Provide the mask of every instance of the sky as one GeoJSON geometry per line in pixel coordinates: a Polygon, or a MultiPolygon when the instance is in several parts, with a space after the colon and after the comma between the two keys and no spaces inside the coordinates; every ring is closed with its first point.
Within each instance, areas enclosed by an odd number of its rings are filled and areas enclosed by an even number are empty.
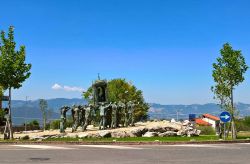
{"type": "MultiPolygon", "coordinates": [[[[215,102],[210,88],[214,84],[212,76],[212,64],[220,54],[220,50],[225,42],[229,42],[234,49],[241,50],[249,66],[250,64],[250,1],[246,0],[166,0],[38,0],[14,0],[8,1],[1,0],[0,29],[6,31],[11,24],[15,27],[15,39],[18,45],[26,45],[27,63],[32,63],[31,77],[24,82],[22,88],[14,91],[13,98],[24,100],[27,96],[28,100],[56,98],[80,98],[82,91],[86,90],[97,77],[98,72],[102,78],[110,80],[116,78],[125,78],[133,83],[138,89],[142,90],[146,101],[150,103],[173,104],[201,104],[215,102]]],[[[250,103],[250,71],[247,71],[245,82],[235,89],[235,101],[239,102],[250,103]]]]}

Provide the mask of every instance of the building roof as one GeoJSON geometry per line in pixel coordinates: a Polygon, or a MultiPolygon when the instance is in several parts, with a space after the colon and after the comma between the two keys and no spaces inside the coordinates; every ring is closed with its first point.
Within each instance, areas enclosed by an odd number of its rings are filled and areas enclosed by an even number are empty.
{"type": "Polygon", "coordinates": [[[203,126],[211,126],[213,125],[205,121],[200,118],[198,118],[195,120],[196,124],[203,126]]]}
{"type": "Polygon", "coordinates": [[[203,114],[203,117],[211,119],[215,121],[219,121],[220,120],[219,117],[214,116],[210,114],[203,114]]]}

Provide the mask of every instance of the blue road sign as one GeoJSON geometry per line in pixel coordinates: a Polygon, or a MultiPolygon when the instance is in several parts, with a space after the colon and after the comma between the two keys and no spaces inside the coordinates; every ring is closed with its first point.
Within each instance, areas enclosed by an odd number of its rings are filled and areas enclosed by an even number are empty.
{"type": "Polygon", "coordinates": [[[229,122],[231,120],[231,116],[229,112],[224,111],[224,113],[223,111],[220,115],[220,120],[225,123],[229,122]]]}

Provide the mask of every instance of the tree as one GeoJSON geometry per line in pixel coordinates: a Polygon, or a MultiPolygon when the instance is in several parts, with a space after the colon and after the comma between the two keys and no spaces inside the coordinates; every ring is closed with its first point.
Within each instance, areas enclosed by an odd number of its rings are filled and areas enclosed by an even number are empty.
{"type": "Polygon", "coordinates": [[[235,124],[235,118],[237,110],[234,104],[234,96],[233,92],[236,86],[237,86],[244,81],[244,73],[247,71],[248,67],[245,62],[245,60],[240,50],[233,50],[229,43],[225,43],[227,44],[224,44],[222,49],[220,50],[221,56],[217,58],[217,62],[213,64],[213,72],[212,76],[213,76],[215,82],[215,86],[212,87],[212,91],[213,91],[215,95],[215,99],[218,99],[222,108],[230,113],[232,117],[231,124],[232,139],[236,139],[237,134],[235,124]]]}
{"type": "Polygon", "coordinates": [[[40,99],[39,102],[40,109],[42,113],[43,121],[43,128],[45,132],[46,129],[47,116],[48,112],[48,105],[46,100],[42,99],[40,99]]]}
{"type": "Polygon", "coordinates": [[[0,86],[0,110],[2,110],[2,102],[3,92],[3,88],[4,87],[0,86]]]}
{"type": "MultiPolygon", "coordinates": [[[[111,102],[117,102],[121,101],[126,102],[133,100],[137,103],[135,107],[135,120],[143,120],[147,119],[147,114],[149,107],[149,106],[144,100],[142,91],[137,89],[133,84],[128,82],[124,79],[123,79],[117,78],[119,79],[114,79],[108,82],[108,100],[111,102]]],[[[83,97],[90,102],[92,102],[92,89],[91,87],[84,93],[83,97]]]]}
{"type": "Polygon", "coordinates": [[[16,44],[14,40],[14,28],[15,27],[11,26],[9,28],[8,37],[5,36],[5,32],[3,31],[1,32],[0,53],[0,84],[4,89],[8,89],[9,93],[9,100],[10,120],[10,136],[12,140],[13,138],[12,124],[11,117],[11,90],[20,88],[25,80],[30,77],[31,73],[30,74],[31,64],[25,64],[26,56],[25,46],[20,46],[20,49],[16,51],[16,44]]]}

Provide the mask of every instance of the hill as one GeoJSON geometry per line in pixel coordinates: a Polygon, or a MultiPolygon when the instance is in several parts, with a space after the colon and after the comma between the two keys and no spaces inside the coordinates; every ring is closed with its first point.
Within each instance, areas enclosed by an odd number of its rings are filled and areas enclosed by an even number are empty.
{"type": "MultiPolygon", "coordinates": [[[[218,116],[222,111],[218,105],[213,103],[202,104],[182,105],[164,105],[152,103],[150,105],[151,107],[148,113],[149,113],[150,119],[169,119],[173,118],[177,119],[187,119],[189,114],[196,114],[196,116],[203,115],[201,114],[207,113],[214,114],[212,115],[218,116]]],[[[243,117],[247,115],[250,115],[250,104],[238,103],[237,102],[236,107],[239,111],[241,117],[243,117]]]]}
{"type": "MultiPolygon", "coordinates": [[[[169,119],[173,118],[177,119],[187,119],[189,114],[195,114],[198,116],[205,113],[209,113],[218,116],[222,111],[218,105],[213,103],[203,104],[181,105],[163,105],[154,103],[150,103],[150,108],[148,112],[150,119],[169,119]]],[[[34,119],[42,121],[42,114],[39,108],[39,100],[30,101],[16,100],[12,100],[13,113],[13,121],[15,125],[19,125],[24,123],[25,121],[34,120],[34,119]]],[[[49,119],[51,120],[60,118],[59,110],[62,106],[66,105],[71,106],[75,104],[87,104],[86,100],[74,98],[75,99],[57,98],[55,99],[49,99],[47,100],[49,108],[51,112],[49,119]]],[[[238,103],[235,105],[240,112],[240,116],[243,117],[250,114],[250,104],[238,103]]],[[[4,104],[5,107],[8,104],[4,104]]]]}
{"type": "MultiPolygon", "coordinates": [[[[16,125],[20,125],[26,122],[25,121],[25,120],[28,121],[33,120],[37,120],[40,122],[42,122],[42,114],[39,107],[39,100],[29,101],[17,100],[13,100],[12,103],[12,110],[13,124],[16,125]]],[[[57,99],[49,99],[47,100],[48,104],[48,107],[50,110],[51,111],[49,117],[50,120],[59,119],[60,117],[60,113],[59,109],[63,106],[66,105],[71,106],[75,104],[86,104],[86,101],[82,99],[78,99],[74,98],[75,99],[55,98],[57,99]]],[[[7,106],[7,105],[6,101],[3,105],[3,106],[7,106]]]]}

